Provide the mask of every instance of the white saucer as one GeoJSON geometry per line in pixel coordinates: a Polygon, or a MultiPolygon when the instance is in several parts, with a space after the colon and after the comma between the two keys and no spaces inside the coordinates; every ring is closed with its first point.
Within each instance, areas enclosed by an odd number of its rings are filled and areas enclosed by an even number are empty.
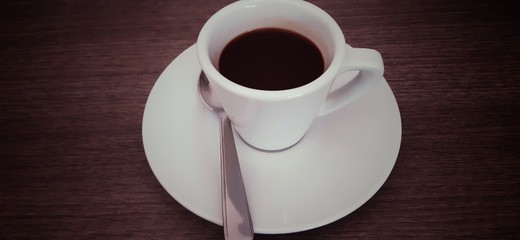
{"type": "MultiPolygon", "coordinates": [[[[235,133],[235,137],[255,232],[260,233],[288,233],[306,230],[322,226],[344,217],[362,205],[374,195],[387,179],[396,161],[401,141],[401,121],[396,99],[384,78],[370,93],[344,108],[324,117],[317,118],[306,135],[296,146],[280,152],[264,152],[249,147],[235,133]]],[[[160,183],[173,198],[189,210],[201,217],[217,224],[221,224],[220,176],[218,122],[216,114],[205,107],[198,97],[197,83],[201,68],[198,63],[195,46],[191,46],[174,60],[160,76],[150,94],[144,112],[142,132],[145,152],[152,170],[160,183]]]]}

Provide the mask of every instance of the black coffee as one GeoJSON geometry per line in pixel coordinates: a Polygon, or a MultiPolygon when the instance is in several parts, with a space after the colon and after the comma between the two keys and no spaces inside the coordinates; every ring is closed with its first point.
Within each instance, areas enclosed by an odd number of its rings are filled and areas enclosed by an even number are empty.
{"type": "Polygon", "coordinates": [[[228,79],[238,84],[251,88],[263,90],[280,90],[289,89],[301,86],[311,82],[320,76],[324,71],[324,60],[318,48],[312,41],[297,33],[287,30],[271,28],[264,28],[251,31],[238,36],[229,43],[224,49],[219,60],[219,72],[228,79]]]}

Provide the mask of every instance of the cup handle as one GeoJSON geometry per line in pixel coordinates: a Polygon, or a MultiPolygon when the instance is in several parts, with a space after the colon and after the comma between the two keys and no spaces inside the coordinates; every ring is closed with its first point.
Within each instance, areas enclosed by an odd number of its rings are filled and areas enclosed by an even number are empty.
{"type": "Polygon", "coordinates": [[[339,73],[336,77],[335,82],[342,74],[352,71],[358,71],[358,74],[353,78],[329,93],[325,102],[318,113],[318,116],[323,116],[333,112],[338,109],[355,100],[366,93],[370,89],[382,78],[384,70],[383,60],[380,53],[376,50],[363,48],[352,48],[347,46],[345,53],[345,59],[342,67],[339,73]]]}

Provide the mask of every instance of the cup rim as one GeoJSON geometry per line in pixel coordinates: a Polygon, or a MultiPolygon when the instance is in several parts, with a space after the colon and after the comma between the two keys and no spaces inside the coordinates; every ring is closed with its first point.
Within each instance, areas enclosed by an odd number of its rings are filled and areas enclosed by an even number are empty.
{"type": "Polygon", "coordinates": [[[209,18],[202,28],[198,36],[197,43],[197,56],[203,72],[207,75],[210,81],[212,80],[223,87],[234,93],[248,98],[267,101],[301,97],[312,93],[316,90],[333,81],[338,73],[343,63],[345,49],[346,47],[345,39],[340,27],[332,17],[322,9],[311,3],[301,0],[241,0],[230,4],[221,9],[209,18]],[[212,63],[208,53],[209,51],[209,35],[215,24],[219,24],[219,20],[226,15],[244,8],[250,8],[255,7],[259,4],[264,4],[266,3],[274,3],[293,4],[303,8],[318,18],[325,22],[334,44],[333,49],[335,49],[332,59],[329,65],[321,76],[307,84],[295,88],[280,90],[265,90],[250,88],[236,83],[223,76],[212,63]]]}

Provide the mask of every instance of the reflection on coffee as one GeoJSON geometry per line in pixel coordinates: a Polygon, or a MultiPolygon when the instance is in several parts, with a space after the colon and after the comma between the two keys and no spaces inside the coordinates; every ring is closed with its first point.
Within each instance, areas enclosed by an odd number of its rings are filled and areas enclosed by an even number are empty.
{"type": "Polygon", "coordinates": [[[317,46],[310,40],[299,34],[288,30],[272,28],[265,28],[251,31],[238,36],[228,43],[221,54],[219,61],[219,72],[228,79],[243,86],[255,89],[266,90],[284,90],[299,87],[311,82],[319,77],[324,71],[324,62],[323,57],[317,46]]]}

